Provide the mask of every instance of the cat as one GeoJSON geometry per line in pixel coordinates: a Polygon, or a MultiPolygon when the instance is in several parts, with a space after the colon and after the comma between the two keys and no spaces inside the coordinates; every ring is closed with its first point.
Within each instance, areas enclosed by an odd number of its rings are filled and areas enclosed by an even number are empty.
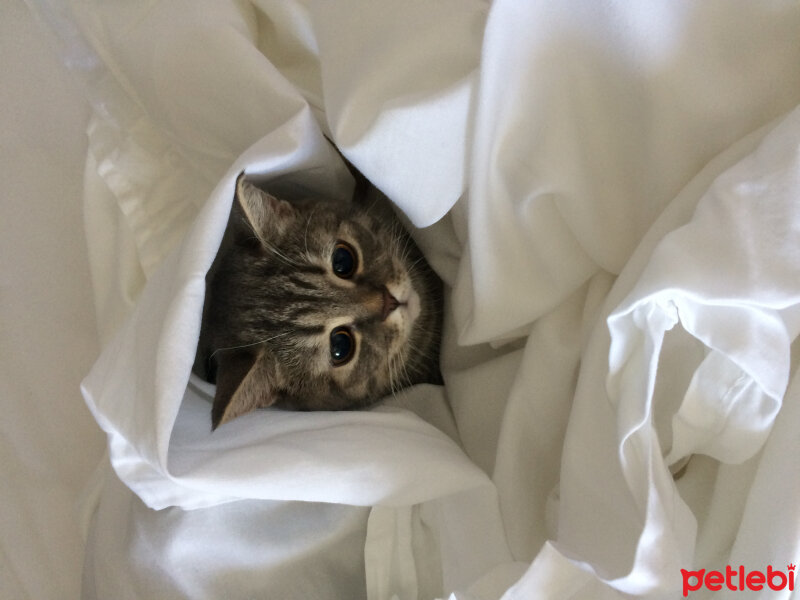
{"type": "Polygon", "coordinates": [[[272,406],[296,410],[338,410],[363,408],[404,387],[419,383],[442,383],[438,362],[442,312],[442,283],[390,208],[381,205],[380,193],[362,179],[350,203],[321,200],[289,201],[277,198],[254,185],[243,173],[237,179],[233,204],[221,247],[208,274],[200,337],[193,369],[198,376],[217,385],[211,413],[212,429],[255,409],[272,406]]]}

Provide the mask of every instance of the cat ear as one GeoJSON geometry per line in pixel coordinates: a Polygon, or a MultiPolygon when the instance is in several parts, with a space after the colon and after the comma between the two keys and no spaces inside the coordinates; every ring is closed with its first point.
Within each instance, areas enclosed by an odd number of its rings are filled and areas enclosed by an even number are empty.
{"type": "Polygon", "coordinates": [[[234,210],[241,213],[245,222],[249,225],[250,233],[254,233],[264,245],[270,239],[280,235],[298,215],[297,210],[287,201],[278,199],[257,187],[245,179],[245,175],[243,171],[238,177],[236,183],[234,210]]]}
{"type": "Polygon", "coordinates": [[[212,429],[250,411],[272,405],[275,401],[274,385],[275,373],[264,356],[265,350],[259,351],[243,351],[221,352],[217,360],[216,383],[216,392],[212,408],[212,429]]]}

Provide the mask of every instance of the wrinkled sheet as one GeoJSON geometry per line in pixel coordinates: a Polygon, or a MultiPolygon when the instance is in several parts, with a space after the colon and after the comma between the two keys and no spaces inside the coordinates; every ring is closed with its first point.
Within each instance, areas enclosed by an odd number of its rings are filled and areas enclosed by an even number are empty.
{"type": "Polygon", "coordinates": [[[109,460],[99,471],[86,512],[89,525],[84,597],[179,598],[251,597],[487,600],[501,598],[668,598],[681,596],[681,569],[781,566],[800,559],[800,474],[798,470],[798,403],[791,349],[800,327],[797,235],[800,230],[800,8],[792,2],[654,2],[645,7],[613,2],[295,2],[107,3],[74,0],[66,16],[89,59],[73,64],[94,105],[86,173],[86,219],[95,298],[105,348],[81,386],[88,406],[108,438],[109,460]],[[319,193],[346,201],[352,182],[324,134],[397,205],[447,287],[442,366],[446,387],[419,386],[366,412],[304,414],[261,410],[210,434],[207,387],[190,376],[203,299],[203,278],[222,236],[237,172],[293,193],[319,193]]]}
{"type": "Polygon", "coordinates": [[[0,401],[0,508],[0,597],[4,600],[55,600],[80,597],[83,542],[76,506],[105,448],[105,435],[97,426],[80,395],[79,384],[99,353],[88,263],[82,224],[82,175],[86,154],[85,130],[90,111],[79,86],[69,78],[46,27],[36,22],[21,0],[0,3],[0,182],[0,401]]]}

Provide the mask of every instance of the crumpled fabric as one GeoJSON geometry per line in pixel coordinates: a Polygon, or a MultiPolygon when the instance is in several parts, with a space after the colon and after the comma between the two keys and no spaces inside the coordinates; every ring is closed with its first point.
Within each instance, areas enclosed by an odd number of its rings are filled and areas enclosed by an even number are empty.
{"type": "Polygon", "coordinates": [[[75,0],[69,16],[91,59],[77,63],[95,106],[86,179],[89,250],[106,346],[82,387],[88,405],[109,440],[109,465],[98,479],[85,577],[87,598],[128,588],[131,597],[248,597],[250,573],[284,573],[285,577],[257,578],[265,596],[426,599],[679,597],[680,569],[798,562],[797,442],[791,345],[798,333],[796,258],[800,76],[799,10],[794,3],[650,3],[647,8],[612,2],[406,2],[100,3],[75,0]],[[303,414],[261,410],[210,434],[206,386],[190,377],[203,299],[203,278],[222,237],[236,174],[243,169],[263,183],[346,200],[353,182],[323,133],[396,204],[447,287],[442,362],[445,388],[420,386],[368,412],[303,414]],[[191,563],[204,573],[193,586],[183,570],[191,563]],[[276,538],[297,540],[298,555],[281,548],[276,538]],[[188,552],[208,532],[208,550],[188,552]],[[218,518],[233,525],[211,529],[203,521],[218,518]],[[685,473],[675,481],[669,468],[685,463],[685,473]],[[299,564],[322,578],[300,577],[299,564]],[[114,524],[137,533],[118,536],[114,524]]]}

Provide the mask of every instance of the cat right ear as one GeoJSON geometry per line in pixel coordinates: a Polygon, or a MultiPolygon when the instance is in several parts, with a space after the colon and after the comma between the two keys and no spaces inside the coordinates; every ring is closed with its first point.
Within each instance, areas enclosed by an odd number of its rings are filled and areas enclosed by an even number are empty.
{"type": "Polygon", "coordinates": [[[237,177],[235,195],[234,212],[239,212],[244,221],[248,226],[249,233],[254,233],[261,242],[266,245],[269,240],[281,235],[298,216],[297,210],[287,201],[278,199],[257,187],[247,180],[244,171],[237,177]]]}
{"type": "Polygon", "coordinates": [[[259,351],[222,351],[217,359],[216,384],[216,392],[212,408],[212,430],[235,418],[253,410],[270,406],[275,403],[274,383],[275,375],[264,356],[265,350],[259,351]]]}

